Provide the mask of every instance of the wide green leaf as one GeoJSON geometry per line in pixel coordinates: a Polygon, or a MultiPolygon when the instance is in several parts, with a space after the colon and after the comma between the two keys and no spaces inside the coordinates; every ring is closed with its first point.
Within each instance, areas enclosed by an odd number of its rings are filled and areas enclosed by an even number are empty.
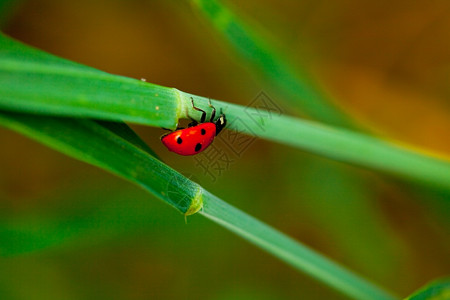
{"type": "Polygon", "coordinates": [[[179,117],[179,102],[177,90],[160,86],[129,78],[110,74],[85,66],[65,60],[24,45],[13,40],[0,33],[0,107],[11,110],[62,116],[70,116],[89,117],[108,120],[119,120],[148,125],[174,128],[179,117]]]}

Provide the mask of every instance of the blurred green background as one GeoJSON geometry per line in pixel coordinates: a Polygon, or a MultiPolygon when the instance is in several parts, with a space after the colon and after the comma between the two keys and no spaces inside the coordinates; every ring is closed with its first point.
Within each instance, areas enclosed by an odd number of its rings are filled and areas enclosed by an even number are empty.
{"type": "MultiPolygon", "coordinates": [[[[0,242],[12,249],[16,243],[21,253],[0,257],[0,295],[2,299],[301,299],[344,298],[327,287],[296,271],[264,252],[198,215],[190,216],[186,224],[183,216],[135,186],[98,169],[74,160],[0,127],[0,242]],[[23,245],[23,234],[33,235],[34,242],[23,245]]],[[[405,296],[432,279],[450,274],[450,196],[443,192],[422,190],[384,176],[327,160],[280,145],[258,140],[214,180],[202,171],[193,157],[180,157],[166,151],[159,141],[162,129],[132,126],[168,165],[192,177],[216,195],[383,286],[405,296]]],[[[226,1],[241,18],[253,26],[294,65],[304,66],[342,109],[381,137],[446,157],[450,154],[450,75],[450,1],[255,1],[226,1]]],[[[34,0],[30,1],[3,1],[2,30],[12,37],[56,55],[112,73],[131,77],[217,99],[248,106],[262,90],[289,115],[290,110],[267,80],[263,82],[256,72],[188,1],[137,0],[127,1],[72,1],[34,0]]]]}

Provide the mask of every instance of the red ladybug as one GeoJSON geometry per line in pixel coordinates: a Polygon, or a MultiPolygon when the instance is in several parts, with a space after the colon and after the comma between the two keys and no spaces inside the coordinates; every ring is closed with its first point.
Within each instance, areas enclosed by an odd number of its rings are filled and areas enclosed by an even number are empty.
{"type": "Polygon", "coordinates": [[[199,123],[192,119],[192,122],[188,126],[188,128],[176,128],[178,129],[161,137],[161,141],[168,149],[168,150],[184,156],[194,155],[203,151],[212,143],[214,139],[226,125],[226,118],[224,114],[220,114],[219,118],[215,121],[214,121],[216,110],[209,100],[209,106],[213,109],[211,115],[209,122],[205,122],[206,116],[206,112],[203,110],[194,106],[193,98],[191,97],[192,106],[195,110],[203,112],[199,123]]]}

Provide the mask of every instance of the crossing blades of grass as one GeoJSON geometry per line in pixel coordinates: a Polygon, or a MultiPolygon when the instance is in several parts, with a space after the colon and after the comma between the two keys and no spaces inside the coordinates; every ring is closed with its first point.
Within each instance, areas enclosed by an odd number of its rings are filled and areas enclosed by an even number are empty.
{"type": "Polygon", "coordinates": [[[135,183],[185,214],[192,214],[204,204],[204,215],[214,221],[240,235],[275,256],[283,260],[295,268],[315,277],[339,291],[355,299],[394,299],[391,295],[360,277],[350,272],[288,237],[222,201],[195,183],[186,178],[137,146],[136,137],[124,139],[126,132],[120,124],[109,126],[101,125],[93,120],[42,116],[37,116],[21,113],[0,111],[0,124],[21,133],[46,145],[73,157],[112,172],[135,183]],[[120,134],[115,134],[116,128],[120,128],[120,134]]]}
{"type": "MultiPolygon", "coordinates": [[[[179,118],[199,117],[199,113],[191,108],[191,98],[195,99],[195,105],[209,110],[207,98],[196,96],[173,89],[105,73],[100,71],[58,58],[26,46],[0,34],[0,109],[38,114],[83,117],[130,122],[161,127],[174,128],[179,118]]],[[[339,161],[394,175],[400,178],[443,188],[450,190],[450,162],[419,153],[366,135],[265,111],[257,108],[245,107],[218,101],[212,101],[217,109],[225,112],[229,124],[227,128],[291,146],[339,161]]]]}

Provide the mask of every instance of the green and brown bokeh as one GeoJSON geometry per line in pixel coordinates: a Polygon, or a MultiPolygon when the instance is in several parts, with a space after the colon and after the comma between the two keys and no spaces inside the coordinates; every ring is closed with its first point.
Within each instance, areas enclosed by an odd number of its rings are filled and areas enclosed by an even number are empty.
{"type": "MultiPolygon", "coordinates": [[[[113,298],[122,299],[175,298],[241,299],[318,298],[339,298],[338,294],[304,275],[297,273],[279,261],[199,216],[189,217],[187,226],[184,217],[134,186],[105,172],[67,157],[8,130],[0,128],[0,243],[13,239],[11,229],[28,232],[29,252],[0,260],[0,292],[5,299],[48,299],[113,298]],[[38,246],[51,233],[54,241],[38,246]]],[[[450,152],[450,117],[448,80],[450,67],[450,5],[445,1],[351,2],[339,1],[227,1],[234,12],[302,78],[315,84],[323,97],[330,99],[361,129],[388,140],[411,145],[421,151],[446,158],[450,152]]],[[[229,202],[399,295],[407,295],[430,280],[447,275],[450,268],[449,209],[450,195],[441,191],[426,191],[393,178],[322,158],[281,145],[258,140],[213,183],[196,165],[195,160],[177,157],[165,151],[159,141],[162,129],[133,125],[135,130],[165,162],[182,173],[195,175],[203,186],[229,202]]],[[[271,80],[270,65],[250,60],[199,8],[197,1],[33,1],[2,1],[10,8],[1,14],[3,31],[14,38],[58,56],[111,73],[126,76],[212,98],[247,106],[262,90],[282,106],[287,114],[302,115],[303,111],[294,105],[291,87],[271,80]]]]}

